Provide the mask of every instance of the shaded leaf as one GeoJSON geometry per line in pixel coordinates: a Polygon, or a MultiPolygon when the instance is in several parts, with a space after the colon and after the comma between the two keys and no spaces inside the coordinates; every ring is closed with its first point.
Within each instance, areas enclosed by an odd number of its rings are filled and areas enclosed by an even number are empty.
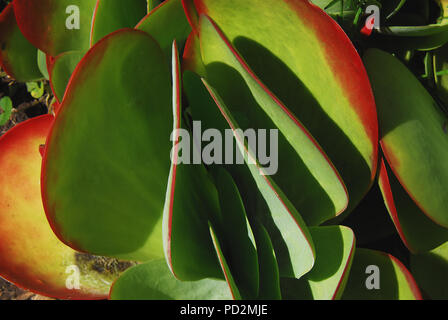
{"type": "MultiPolygon", "coordinates": [[[[200,23],[201,28],[200,37],[202,54],[207,74],[206,78],[218,91],[228,106],[230,111],[244,130],[251,128],[279,131],[278,147],[277,172],[268,172],[276,183],[285,193],[299,211],[303,213],[305,221],[310,225],[317,225],[339,214],[346,209],[348,201],[346,189],[338,173],[326,155],[311,135],[302,125],[268,89],[251,72],[210,19],[203,16],[200,23]],[[306,189],[296,185],[299,180],[306,189]]],[[[273,141],[269,146],[277,142],[273,141]]]]}
{"type": "Polygon", "coordinates": [[[176,280],[167,267],[165,260],[156,260],[136,266],[126,271],[114,284],[111,290],[110,297],[113,300],[232,300],[231,294],[225,281],[210,279],[205,279],[193,282],[176,280]]]}
{"type": "Polygon", "coordinates": [[[421,295],[419,289],[412,276],[399,260],[388,254],[377,251],[365,249],[356,249],[355,255],[346,288],[343,295],[343,299],[348,300],[421,300],[421,295]],[[370,285],[375,284],[376,278],[379,284],[379,288],[371,288],[370,285]],[[378,267],[372,271],[369,266],[378,267]]]}
{"type": "Polygon", "coordinates": [[[427,217],[418,207],[402,187],[387,163],[382,158],[380,169],[379,184],[381,188],[382,194],[390,215],[403,242],[410,251],[415,253],[428,251],[447,241],[448,241],[448,230],[436,224],[427,217]]]}
{"type": "Polygon", "coordinates": [[[124,28],[134,28],[140,20],[147,14],[147,0],[135,0],[131,1],[115,0],[97,0],[91,29],[90,40],[90,46],[92,46],[103,37],[117,30],[124,28]]]}
{"type": "Polygon", "coordinates": [[[58,101],[62,101],[65,92],[70,79],[77,65],[84,55],[81,51],[67,51],[55,57],[52,63],[50,70],[50,80],[51,84],[54,94],[58,101]]]}
{"type": "Polygon", "coordinates": [[[352,262],[355,249],[355,240],[353,232],[350,228],[339,226],[333,226],[329,227],[319,227],[309,228],[315,245],[316,251],[316,261],[312,270],[301,279],[297,279],[285,278],[281,279],[282,291],[282,295],[284,299],[302,300],[306,299],[321,300],[332,300],[341,298],[345,288],[352,262]]]}
{"type": "Polygon", "coordinates": [[[71,0],[14,0],[13,3],[18,25],[24,36],[36,47],[47,54],[54,57],[63,52],[77,50],[85,52],[89,47],[91,24],[96,1],[88,0],[79,0],[75,3],[71,0]]]}
{"type": "Polygon", "coordinates": [[[163,232],[165,256],[171,271],[177,279],[190,281],[210,277],[219,278],[222,274],[209,231],[209,219],[220,212],[217,192],[203,165],[185,164],[179,159],[179,153],[194,152],[194,150],[189,150],[190,144],[194,144],[186,130],[187,135],[182,135],[180,130],[184,130],[181,111],[182,105],[181,100],[182,96],[180,68],[177,45],[174,41],[172,51],[173,97],[173,132],[172,136],[173,146],[170,172],[166,194],[163,219],[163,232]],[[188,146],[183,147],[184,143],[188,146]]]}
{"type": "Polygon", "coordinates": [[[22,34],[17,25],[14,13],[13,5],[11,2],[0,14],[0,66],[5,72],[16,80],[25,82],[37,80],[42,78],[42,75],[39,70],[37,62],[37,50],[22,34]]]}
{"type": "Polygon", "coordinates": [[[138,29],[146,32],[154,38],[159,44],[167,57],[171,57],[171,45],[174,39],[182,48],[191,30],[191,28],[186,18],[182,5],[181,0],[166,0],[162,4],[152,11],[143,19],[140,22],[136,27],[138,29]]]}
{"type": "Polygon", "coordinates": [[[448,299],[448,283],[446,275],[448,271],[448,242],[447,242],[429,252],[411,256],[411,270],[417,282],[422,290],[430,299],[437,300],[444,300],[448,299]]]}
{"type": "MultiPolygon", "coordinates": [[[[329,18],[321,9],[306,1],[272,0],[259,1],[255,0],[242,1],[236,0],[221,1],[217,0],[194,0],[198,13],[206,15],[213,19],[253,72],[260,80],[284,105],[297,120],[301,122],[323,149],[340,174],[348,190],[350,201],[349,210],[355,207],[367,191],[372,183],[376,172],[378,129],[375,105],[366,73],[361,60],[349,39],[333,19],[329,18]],[[269,24],[259,23],[268,20],[269,24]]],[[[225,99],[222,89],[211,82],[225,99]]],[[[222,58],[222,51],[214,60],[222,58]]],[[[309,213],[303,211],[305,220],[309,213]]],[[[232,104],[226,102],[231,109],[232,104]]]]}
{"type": "Polygon", "coordinates": [[[398,59],[387,53],[377,49],[371,49],[366,52],[364,59],[371,81],[377,104],[381,134],[381,144],[385,157],[395,176],[419,208],[432,220],[442,226],[448,227],[448,214],[446,210],[446,203],[448,203],[448,190],[445,185],[448,180],[448,136],[443,129],[444,124],[447,119],[442,113],[431,96],[416,78],[398,59]]]}

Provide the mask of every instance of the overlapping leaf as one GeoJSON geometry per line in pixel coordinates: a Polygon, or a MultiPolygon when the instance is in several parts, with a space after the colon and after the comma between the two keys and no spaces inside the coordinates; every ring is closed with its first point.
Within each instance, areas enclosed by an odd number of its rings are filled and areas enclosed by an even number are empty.
{"type": "MultiPolygon", "coordinates": [[[[45,216],[41,198],[40,183],[41,155],[39,151],[40,147],[44,142],[54,119],[52,115],[45,115],[27,121],[16,126],[0,138],[0,186],[0,232],[1,236],[0,247],[0,276],[29,290],[51,297],[66,299],[102,299],[106,298],[111,284],[118,275],[105,273],[101,274],[96,271],[87,263],[83,263],[83,254],[76,252],[59,241],[52,231],[45,216]],[[78,271],[80,287],[67,288],[67,281],[78,271]]],[[[76,286],[74,281],[71,286],[76,286]]]]}
{"type": "Polygon", "coordinates": [[[174,121],[172,137],[173,143],[171,165],[165,201],[163,221],[163,230],[165,257],[172,273],[177,279],[190,281],[211,277],[218,278],[222,275],[209,231],[209,220],[214,216],[219,216],[220,208],[216,190],[203,165],[199,164],[184,164],[178,157],[179,153],[194,152],[190,150],[192,141],[188,132],[183,127],[181,109],[181,81],[179,60],[176,42],[174,42],[172,56],[173,92],[173,115],[174,121]]]}
{"type": "Polygon", "coordinates": [[[396,177],[403,187],[421,210],[432,220],[441,226],[448,227],[448,214],[446,210],[446,203],[448,203],[448,190],[445,185],[448,180],[448,136],[444,130],[444,125],[447,119],[440,110],[431,96],[406,67],[390,54],[373,48],[367,52],[364,59],[376,98],[381,130],[381,145],[386,159],[396,177]]]}
{"type": "Polygon", "coordinates": [[[110,297],[113,300],[231,300],[232,296],[226,282],[224,281],[212,279],[205,279],[197,281],[189,281],[183,282],[174,278],[166,264],[165,260],[155,260],[153,261],[139,265],[126,271],[114,284],[111,290],[110,297]]]}
{"type": "Polygon", "coordinates": [[[343,295],[343,299],[350,300],[421,300],[421,293],[413,277],[400,261],[388,254],[377,251],[365,249],[356,249],[355,255],[347,284],[343,295]]]}
{"type": "Polygon", "coordinates": [[[348,276],[351,266],[355,249],[355,240],[353,232],[348,227],[331,226],[333,227],[319,227],[309,228],[316,247],[316,263],[312,270],[301,279],[282,278],[282,294],[284,299],[297,299],[301,300],[306,299],[322,300],[339,299],[344,291],[348,276]]]}
{"type": "Polygon", "coordinates": [[[223,131],[229,128],[236,141],[236,147],[244,156],[247,165],[230,165],[228,168],[238,188],[244,203],[249,219],[256,219],[266,226],[274,245],[281,275],[300,278],[310,270],[314,263],[314,248],[307,228],[301,217],[294,207],[280,189],[270,177],[264,174],[264,170],[255,160],[253,153],[248,147],[244,137],[241,132],[237,130],[239,126],[214,88],[204,82],[215,103],[201,90],[200,83],[195,82],[195,78],[191,73],[188,79],[184,78],[185,85],[188,85],[190,94],[192,86],[199,90],[189,96],[192,103],[194,115],[200,113],[201,119],[205,121],[206,125],[223,131]],[[254,189],[259,191],[254,193],[254,189]]]}
{"type": "Polygon", "coordinates": [[[448,299],[448,284],[446,275],[448,271],[448,242],[447,242],[429,252],[411,256],[411,270],[425,297],[434,300],[444,300],[448,299]]]}
{"type": "Polygon", "coordinates": [[[16,80],[26,82],[43,78],[43,77],[39,70],[37,62],[37,50],[22,34],[16,23],[13,6],[11,2],[0,14],[0,65],[4,71],[16,80]]]}
{"type": "Polygon", "coordinates": [[[279,171],[268,173],[301,213],[308,224],[316,225],[337,215],[346,209],[348,201],[346,190],[337,173],[325,154],[313,138],[297,119],[293,117],[285,107],[252,73],[210,19],[203,16],[200,23],[201,29],[200,35],[201,47],[208,80],[220,93],[239,123],[243,124],[242,130],[253,128],[279,131],[277,167],[279,171]],[[296,185],[298,180],[306,186],[306,190],[296,185]]]}
{"type": "Polygon", "coordinates": [[[72,78],[46,146],[47,151],[42,172],[43,196],[46,211],[54,230],[61,240],[73,247],[98,254],[118,256],[138,260],[145,260],[163,256],[161,228],[163,208],[170,161],[170,135],[172,126],[170,69],[157,43],[145,33],[130,29],[124,29],[105,38],[92,48],[80,63],[72,78]]]}
{"type": "Polygon", "coordinates": [[[387,163],[382,159],[380,167],[379,184],[388,210],[398,232],[404,243],[410,251],[415,253],[420,252],[425,252],[434,248],[448,240],[448,230],[436,224],[427,217],[414,202],[402,187],[387,163]]]}
{"type": "MultiPolygon", "coordinates": [[[[361,61],[350,41],[337,24],[320,9],[306,1],[285,1],[269,0],[261,2],[253,0],[245,1],[194,0],[185,2],[186,7],[191,11],[193,1],[199,15],[207,15],[213,19],[254,73],[303,125],[313,135],[339,171],[348,189],[352,207],[356,205],[365,193],[373,180],[377,161],[377,126],[375,106],[366,74],[361,61]],[[259,21],[270,21],[268,26],[259,21]],[[325,91],[321,88],[325,82],[325,91]]],[[[211,62],[223,62],[221,55],[212,58],[204,57],[211,62]]],[[[195,23],[194,15],[190,12],[190,20],[195,23]]],[[[196,25],[199,34],[203,31],[196,25]]],[[[219,90],[221,88],[212,83],[219,90]]]]}
{"type": "Polygon", "coordinates": [[[152,11],[137,25],[137,29],[144,31],[151,35],[159,44],[167,56],[167,57],[171,57],[171,45],[174,39],[182,47],[190,32],[192,31],[185,15],[182,5],[181,0],[166,0],[162,4],[152,11]]]}
{"type": "Polygon", "coordinates": [[[90,39],[90,45],[92,46],[103,37],[113,32],[122,28],[134,28],[140,20],[147,14],[147,0],[135,0],[131,1],[113,0],[97,0],[91,28],[90,39]]]}
{"type": "Polygon", "coordinates": [[[92,0],[79,0],[75,3],[71,0],[14,0],[13,2],[15,15],[17,19],[18,26],[23,34],[33,45],[47,54],[54,57],[63,52],[76,50],[85,51],[89,48],[91,25],[96,2],[92,0]]]}
{"type": "Polygon", "coordinates": [[[83,57],[83,53],[79,51],[67,51],[57,56],[52,63],[50,70],[50,79],[53,92],[55,96],[58,101],[62,101],[65,92],[71,76],[77,65],[82,58],[83,57]]]}

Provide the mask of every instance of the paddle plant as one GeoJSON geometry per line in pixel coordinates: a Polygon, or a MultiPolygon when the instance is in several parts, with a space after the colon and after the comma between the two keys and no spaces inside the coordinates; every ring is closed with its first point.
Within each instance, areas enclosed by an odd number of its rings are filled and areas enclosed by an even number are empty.
{"type": "Polygon", "coordinates": [[[0,64],[12,79],[23,82],[49,80],[54,99],[47,114],[17,125],[0,138],[0,275],[20,286],[51,297],[83,299],[397,299],[422,299],[422,290],[428,298],[447,298],[438,284],[446,279],[448,229],[448,145],[446,95],[446,1],[427,1],[421,24],[407,18],[416,1],[201,0],[133,1],[112,0],[12,0],[0,14],[0,64]],[[87,254],[138,262],[124,272],[100,273],[81,257],[87,254]],[[276,172],[268,172],[264,160],[246,132],[274,132],[264,150],[278,153],[276,172]],[[376,240],[399,235],[406,249],[397,252],[402,262],[376,240]],[[365,7],[377,4],[382,16],[379,30],[362,31],[370,21],[365,7]],[[80,269],[80,287],[67,287],[67,266],[80,269]],[[379,221],[384,213],[396,228],[389,232],[379,221]],[[187,155],[202,159],[206,153],[216,161],[185,161],[187,155]],[[209,134],[197,135],[196,127],[209,134]],[[235,156],[245,160],[234,165],[235,156]],[[376,190],[378,198],[370,204],[376,190]]]}

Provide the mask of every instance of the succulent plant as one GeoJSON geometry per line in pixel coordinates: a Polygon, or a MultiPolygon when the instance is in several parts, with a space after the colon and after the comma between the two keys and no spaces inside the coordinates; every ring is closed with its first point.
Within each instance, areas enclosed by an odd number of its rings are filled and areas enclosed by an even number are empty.
{"type": "Polygon", "coordinates": [[[14,0],[0,13],[0,64],[9,76],[24,83],[48,78],[54,98],[49,113],[16,126],[0,138],[0,275],[20,286],[51,297],[85,299],[285,299],[422,299],[421,288],[428,298],[448,298],[436,282],[448,269],[438,261],[448,259],[445,248],[448,241],[448,146],[445,67],[448,36],[445,1],[424,1],[429,13],[420,25],[406,15],[413,1],[405,1],[209,0],[124,1],[120,0],[14,0]],[[379,250],[371,236],[382,237],[372,222],[387,212],[406,250],[399,250],[403,263],[387,250],[379,250]],[[96,273],[81,257],[81,253],[139,262],[136,266],[104,275],[96,273]],[[364,9],[371,4],[381,6],[383,28],[365,33],[361,30],[368,19],[364,9]],[[74,265],[81,269],[81,289],[66,288],[66,268],[74,265]],[[252,143],[249,130],[258,130],[259,136],[271,133],[267,147],[252,143]],[[265,157],[278,153],[274,172],[269,171],[265,157]],[[369,210],[368,199],[378,187],[382,195],[369,210]],[[422,64],[426,63],[426,76],[419,79],[422,64]],[[437,274],[426,274],[434,264],[437,274]],[[207,153],[212,161],[199,161],[207,153]],[[373,277],[380,273],[380,286],[373,277]]]}

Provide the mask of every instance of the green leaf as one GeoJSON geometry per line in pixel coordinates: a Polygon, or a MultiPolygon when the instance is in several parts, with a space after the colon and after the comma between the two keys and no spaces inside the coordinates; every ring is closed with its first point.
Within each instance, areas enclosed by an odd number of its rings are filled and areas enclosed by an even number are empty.
{"type": "Polygon", "coordinates": [[[438,108],[436,102],[409,70],[397,59],[388,53],[375,49],[371,49],[366,52],[364,59],[371,81],[377,104],[381,133],[381,145],[386,159],[397,179],[419,208],[432,220],[442,226],[448,227],[448,215],[446,209],[446,203],[448,203],[448,190],[445,185],[448,180],[448,135],[444,132],[443,127],[447,119],[438,108]]]}
{"type": "Polygon", "coordinates": [[[7,96],[0,98],[0,108],[2,112],[0,115],[0,126],[2,126],[6,124],[9,120],[11,116],[13,105],[12,100],[7,96]]]}
{"type": "Polygon", "coordinates": [[[182,47],[191,31],[191,28],[185,15],[181,0],[166,0],[156,9],[152,11],[138,24],[136,28],[146,32],[154,38],[159,44],[167,57],[171,57],[171,45],[174,39],[178,43],[179,47],[182,47]]]}
{"type": "Polygon", "coordinates": [[[84,55],[81,51],[68,51],[59,55],[55,58],[50,71],[50,80],[54,93],[55,97],[60,101],[63,99],[67,86],[72,75],[77,65],[84,55]]]}
{"type": "Polygon", "coordinates": [[[215,90],[203,80],[216,105],[205,96],[193,78],[186,79],[184,74],[185,85],[189,87],[186,92],[190,92],[189,99],[193,103],[194,111],[193,118],[200,113],[202,117],[207,117],[205,123],[224,132],[224,129],[230,127],[238,149],[244,157],[247,165],[231,165],[227,166],[241,194],[241,198],[245,201],[244,205],[248,213],[249,219],[259,219],[268,230],[272,241],[276,247],[276,255],[279,265],[281,275],[299,278],[310,270],[314,263],[314,248],[306,226],[299,214],[280,189],[269,176],[263,175],[264,170],[258,163],[254,164],[250,159],[255,159],[251,151],[247,149],[244,138],[236,128],[240,128],[238,124],[233,118],[224,103],[215,90]],[[191,91],[192,86],[200,91],[191,91]]]}
{"type": "Polygon", "coordinates": [[[85,52],[89,47],[91,24],[96,2],[91,0],[79,0],[75,3],[71,0],[16,0],[13,2],[15,15],[17,19],[19,28],[25,37],[36,47],[50,56],[54,57],[63,52],[77,50],[85,52]]]}
{"type": "Polygon", "coordinates": [[[425,252],[435,248],[448,240],[448,230],[436,224],[427,217],[414,202],[406,192],[397,179],[388,164],[382,158],[379,177],[379,184],[381,188],[382,194],[390,215],[401,238],[409,250],[414,253],[425,252]]]}
{"type": "Polygon", "coordinates": [[[42,155],[39,151],[41,145],[45,143],[46,138],[54,120],[53,116],[48,114],[27,120],[15,126],[0,137],[0,221],[0,276],[22,288],[47,296],[62,299],[103,299],[107,298],[111,283],[118,277],[118,272],[100,272],[91,265],[85,262],[83,254],[73,250],[65,245],[54,235],[43,210],[40,183],[42,155]],[[67,284],[76,271],[78,270],[80,289],[68,289],[67,284]]]}
{"type": "MultiPolygon", "coordinates": [[[[194,0],[199,15],[207,15],[212,19],[254,74],[281,103],[295,120],[301,123],[315,139],[340,174],[348,190],[350,202],[348,212],[358,204],[373,182],[377,167],[378,134],[376,109],[368,78],[361,60],[349,39],[339,26],[319,8],[307,1],[271,0],[260,1],[256,0],[241,1],[237,0],[194,0]],[[269,26],[264,27],[262,21],[269,21],[269,26]]],[[[235,63],[226,58],[228,49],[220,52],[216,50],[213,56],[207,56],[204,48],[203,57],[207,64],[213,62],[214,67],[224,69],[223,62],[237,70],[235,63]]],[[[207,77],[208,81],[217,89],[230,109],[234,107],[227,100],[223,90],[207,77]]],[[[316,176],[321,184],[329,181],[322,178],[327,170],[317,170],[316,176]]],[[[244,75],[247,84],[259,104],[261,100],[244,75]]],[[[298,207],[307,222],[308,217],[313,215],[310,210],[302,210],[298,207]]],[[[289,135],[296,131],[284,130],[279,127],[282,134],[289,135]]],[[[335,211],[340,210],[343,197],[339,198],[335,211]]],[[[296,204],[298,196],[289,198],[296,204]]],[[[313,158],[311,168],[318,164],[313,158]]],[[[205,31],[196,26],[200,35],[205,31]]],[[[293,187],[284,189],[292,193],[293,187]]],[[[335,182],[332,186],[336,189],[339,184],[335,182]]],[[[316,217],[327,213],[317,212],[316,217]]],[[[204,41],[204,45],[212,46],[204,41]]],[[[302,143],[300,151],[304,151],[302,143]]],[[[290,167],[281,165],[284,169],[290,167]]],[[[294,142],[301,141],[289,139],[294,142]]]]}
{"type": "Polygon", "coordinates": [[[81,61],[71,80],[47,143],[42,176],[43,199],[46,212],[55,232],[62,241],[75,248],[93,253],[135,260],[146,260],[163,257],[162,228],[162,215],[170,166],[170,154],[171,144],[169,139],[172,129],[170,69],[158,44],[144,32],[130,29],[123,29],[101,40],[81,61]]]}
{"type": "Polygon", "coordinates": [[[110,297],[113,300],[231,300],[232,296],[225,281],[209,279],[204,279],[199,281],[187,282],[176,280],[170,272],[166,264],[165,260],[155,260],[150,262],[136,266],[124,272],[120,278],[115,282],[111,290],[110,297]]]}
{"type": "Polygon", "coordinates": [[[115,0],[97,0],[90,36],[90,46],[92,46],[103,37],[117,30],[124,28],[134,28],[140,20],[147,14],[147,4],[146,0],[135,0],[131,1],[115,0]]]}
{"type": "Polygon", "coordinates": [[[227,283],[232,293],[232,297],[236,300],[241,300],[243,298],[237,285],[233,274],[230,268],[226,258],[224,255],[221,244],[217,237],[216,233],[210,224],[210,232],[215,248],[217,254],[221,265],[222,271],[224,274],[227,283]]]}
{"type": "Polygon", "coordinates": [[[42,78],[42,74],[39,70],[37,62],[37,50],[22,34],[18,27],[14,13],[13,5],[11,2],[0,14],[0,67],[9,75],[16,80],[24,82],[38,80],[42,78]]]}
{"type": "Polygon", "coordinates": [[[303,126],[251,72],[210,19],[202,15],[200,24],[201,28],[200,37],[202,54],[207,74],[206,79],[216,88],[229,110],[244,130],[251,128],[271,130],[278,130],[278,171],[273,173],[272,178],[301,213],[308,225],[317,225],[338,215],[346,209],[348,201],[346,189],[338,173],[318,144],[303,126]],[[297,181],[301,181],[302,188],[297,185],[297,181]]]}
{"type": "Polygon", "coordinates": [[[448,280],[446,276],[448,269],[448,242],[447,242],[429,252],[411,256],[411,270],[417,282],[422,290],[430,299],[437,300],[444,300],[448,299],[448,280]]]}
{"type": "Polygon", "coordinates": [[[221,211],[218,219],[211,220],[224,255],[228,263],[229,269],[232,274],[239,293],[245,299],[254,299],[258,297],[259,285],[259,268],[254,236],[252,232],[240,194],[231,176],[226,170],[221,167],[216,167],[209,170],[215,182],[216,188],[218,192],[221,211]]]}
{"type": "Polygon", "coordinates": [[[185,130],[181,120],[182,97],[180,65],[176,41],[173,45],[172,61],[173,87],[173,115],[174,121],[172,138],[173,142],[173,152],[164,208],[163,223],[163,233],[165,256],[171,271],[177,279],[191,281],[209,277],[220,278],[222,274],[209,232],[209,219],[213,216],[219,215],[220,210],[217,191],[205,168],[202,164],[197,165],[188,163],[183,163],[179,157],[179,152],[191,154],[195,150],[190,150],[190,144],[194,145],[189,132],[185,130]]]}
{"type": "Polygon", "coordinates": [[[347,284],[343,295],[343,299],[348,300],[421,300],[421,295],[419,289],[412,276],[399,260],[388,254],[377,251],[365,249],[356,249],[355,255],[347,284]],[[374,288],[368,289],[367,285],[374,285],[377,280],[380,288],[376,289],[374,288]],[[367,268],[370,266],[377,267],[377,269],[373,271],[367,268]]]}
{"type": "Polygon", "coordinates": [[[333,226],[329,227],[319,227],[309,228],[316,248],[316,260],[315,265],[312,270],[301,279],[291,279],[285,278],[281,279],[282,291],[282,295],[284,299],[302,300],[305,299],[322,300],[339,299],[344,291],[355,250],[355,239],[352,229],[342,226],[333,226]]]}
{"type": "Polygon", "coordinates": [[[263,300],[277,300],[281,299],[279,268],[277,262],[275,252],[272,242],[268,233],[261,223],[257,221],[254,223],[253,230],[256,243],[259,268],[259,292],[258,299],[263,300]]]}

